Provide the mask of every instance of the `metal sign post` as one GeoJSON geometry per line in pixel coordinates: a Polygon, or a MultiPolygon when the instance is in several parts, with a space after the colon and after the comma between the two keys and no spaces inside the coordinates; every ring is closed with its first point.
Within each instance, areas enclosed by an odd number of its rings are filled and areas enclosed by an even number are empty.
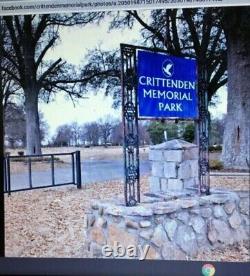
{"type": "Polygon", "coordinates": [[[122,65],[122,73],[121,77],[122,81],[122,106],[123,118],[124,140],[124,160],[125,182],[124,193],[125,191],[125,202],[127,206],[133,206],[140,202],[140,186],[139,163],[139,149],[138,126],[137,101],[137,94],[136,61],[136,48],[132,46],[121,45],[122,65]]]}
{"type": "Polygon", "coordinates": [[[209,165],[209,141],[208,120],[209,116],[208,109],[208,102],[207,85],[207,81],[206,66],[202,65],[199,67],[198,80],[198,85],[199,101],[198,105],[199,109],[198,132],[199,159],[199,183],[200,185],[199,189],[201,194],[205,194],[210,195],[210,188],[209,165]]]}
{"type": "Polygon", "coordinates": [[[127,206],[133,206],[140,202],[140,182],[139,159],[139,144],[138,119],[166,119],[195,120],[198,124],[199,133],[198,137],[199,153],[199,192],[202,194],[209,194],[209,164],[208,147],[209,143],[208,130],[208,105],[206,71],[204,66],[199,66],[198,77],[198,94],[197,91],[197,66],[195,60],[171,56],[165,51],[130,45],[121,44],[121,60],[122,66],[121,70],[123,126],[124,130],[124,160],[125,182],[124,190],[125,192],[125,202],[127,206]]]}

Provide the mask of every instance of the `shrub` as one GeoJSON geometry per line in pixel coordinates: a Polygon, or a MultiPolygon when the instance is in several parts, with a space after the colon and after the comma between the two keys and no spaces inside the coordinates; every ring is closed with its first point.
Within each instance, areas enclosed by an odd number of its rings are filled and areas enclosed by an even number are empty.
{"type": "Polygon", "coordinates": [[[154,121],[155,122],[151,122],[148,128],[149,135],[151,140],[153,144],[159,144],[163,142],[164,140],[164,134],[165,126],[164,124],[160,122],[154,121]]]}
{"type": "Polygon", "coordinates": [[[189,142],[192,143],[193,143],[195,134],[195,128],[194,124],[190,124],[186,125],[186,126],[184,130],[183,137],[184,140],[189,142]]]}
{"type": "Polygon", "coordinates": [[[220,145],[211,145],[213,146],[209,146],[209,151],[212,152],[217,152],[222,151],[222,146],[220,145]]]}
{"type": "Polygon", "coordinates": [[[220,160],[214,159],[216,160],[209,160],[209,165],[210,169],[217,170],[222,170],[223,168],[223,164],[220,160]]]}

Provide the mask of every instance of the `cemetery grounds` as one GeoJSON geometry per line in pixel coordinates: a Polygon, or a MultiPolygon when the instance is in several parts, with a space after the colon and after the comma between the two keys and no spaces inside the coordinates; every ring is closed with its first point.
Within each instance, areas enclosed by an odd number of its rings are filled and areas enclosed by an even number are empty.
{"type": "MultiPolygon", "coordinates": [[[[43,189],[12,193],[11,196],[5,195],[5,245],[7,257],[75,257],[79,258],[88,257],[88,254],[84,246],[84,239],[85,215],[89,208],[92,200],[99,199],[105,199],[123,196],[123,181],[119,180],[113,180],[84,186],[80,191],[74,186],[69,186],[43,189]]],[[[243,243],[211,251],[202,252],[192,260],[215,261],[240,261],[246,262],[250,260],[250,256],[249,252],[250,248],[249,243],[243,243]]],[[[81,150],[81,154],[82,158],[93,160],[118,159],[122,159],[122,147],[111,147],[105,148],[101,147],[89,148],[44,148],[42,153],[71,152],[75,150],[81,150]]],[[[236,191],[249,191],[249,176],[210,176],[211,188],[224,188],[236,191]]],[[[147,192],[149,188],[148,183],[148,176],[144,175],[141,180],[141,194],[147,192]]],[[[35,165],[35,169],[43,171],[49,170],[49,164],[40,162],[35,165]]],[[[26,164],[18,163],[12,168],[12,172],[21,172],[26,164]]],[[[140,148],[140,158],[143,159],[147,158],[148,148],[140,148]]],[[[56,165],[63,167],[67,166],[67,156],[56,165]]],[[[212,153],[210,156],[211,160],[218,160],[220,153],[212,153]]],[[[17,154],[17,151],[13,152],[10,154],[17,154]]]]}

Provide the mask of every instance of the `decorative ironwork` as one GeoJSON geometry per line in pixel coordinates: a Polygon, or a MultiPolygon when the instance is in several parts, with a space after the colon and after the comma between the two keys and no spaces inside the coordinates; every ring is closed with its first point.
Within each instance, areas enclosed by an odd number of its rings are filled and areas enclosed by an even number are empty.
{"type": "MultiPolygon", "coordinates": [[[[124,189],[125,195],[125,202],[127,206],[133,206],[140,202],[140,182],[139,159],[139,146],[138,123],[137,98],[137,85],[136,62],[136,53],[137,49],[153,50],[148,48],[129,45],[121,44],[121,54],[122,66],[121,71],[122,93],[123,120],[124,136],[124,159],[125,181],[125,185],[124,189]]],[[[199,132],[198,136],[199,156],[199,184],[200,182],[199,190],[201,194],[210,194],[209,171],[209,136],[208,125],[209,119],[208,106],[207,81],[206,66],[200,64],[198,75],[198,105],[199,111],[198,128],[199,132]]],[[[166,52],[160,50],[158,52],[166,52]]]]}
{"type": "Polygon", "coordinates": [[[199,181],[200,185],[199,189],[201,194],[210,194],[210,188],[209,165],[209,132],[208,128],[209,123],[208,102],[207,81],[206,66],[202,64],[199,68],[198,79],[199,77],[198,84],[198,92],[199,100],[198,104],[199,112],[199,118],[198,122],[199,132],[198,142],[199,148],[199,181]]]}
{"type": "MultiPolygon", "coordinates": [[[[129,102],[125,104],[124,109],[124,115],[128,121],[133,121],[135,118],[136,114],[135,110],[136,112],[136,108],[132,102],[129,102]]],[[[127,88],[128,90],[128,87],[127,88]]]]}
{"type": "Polygon", "coordinates": [[[133,135],[134,134],[128,134],[126,138],[126,142],[127,146],[133,146],[131,147],[135,146],[138,139],[138,137],[133,135]]]}
{"type": "Polygon", "coordinates": [[[123,117],[124,139],[124,158],[125,180],[125,202],[127,206],[133,206],[140,202],[140,197],[139,152],[138,127],[137,100],[136,73],[136,47],[131,46],[127,45],[121,45],[122,67],[122,77],[121,75],[122,83],[122,95],[123,117]]]}

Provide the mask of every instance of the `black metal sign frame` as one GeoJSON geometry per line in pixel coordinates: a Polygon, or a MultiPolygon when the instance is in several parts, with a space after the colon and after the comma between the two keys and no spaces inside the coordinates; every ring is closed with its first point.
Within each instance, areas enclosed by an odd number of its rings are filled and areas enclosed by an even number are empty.
{"type": "MultiPolygon", "coordinates": [[[[160,49],[154,49],[125,44],[121,44],[121,75],[122,97],[122,111],[124,135],[124,141],[123,145],[124,151],[124,163],[125,181],[124,186],[125,200],[126,206],[134,206],[140,202],[140,193],[139,146],[138,117],[137,79],[137,50],[145,50],[155,52],[167,53],[168,52],[160,49]]],[[[208,147],[209,143],[208,130],[208,104],[207,89],[206,70],[205,66],[200,66],[198,73],[198,103],[199,117],[196,121],[198,124],[199,168],[199,190],[200,194],[209,194],[209,189],[210,185],[209,180],[209,156],[208,147]]],[[[177,119],[175,118],[164,118],[167,119],[177,119]]]]}

